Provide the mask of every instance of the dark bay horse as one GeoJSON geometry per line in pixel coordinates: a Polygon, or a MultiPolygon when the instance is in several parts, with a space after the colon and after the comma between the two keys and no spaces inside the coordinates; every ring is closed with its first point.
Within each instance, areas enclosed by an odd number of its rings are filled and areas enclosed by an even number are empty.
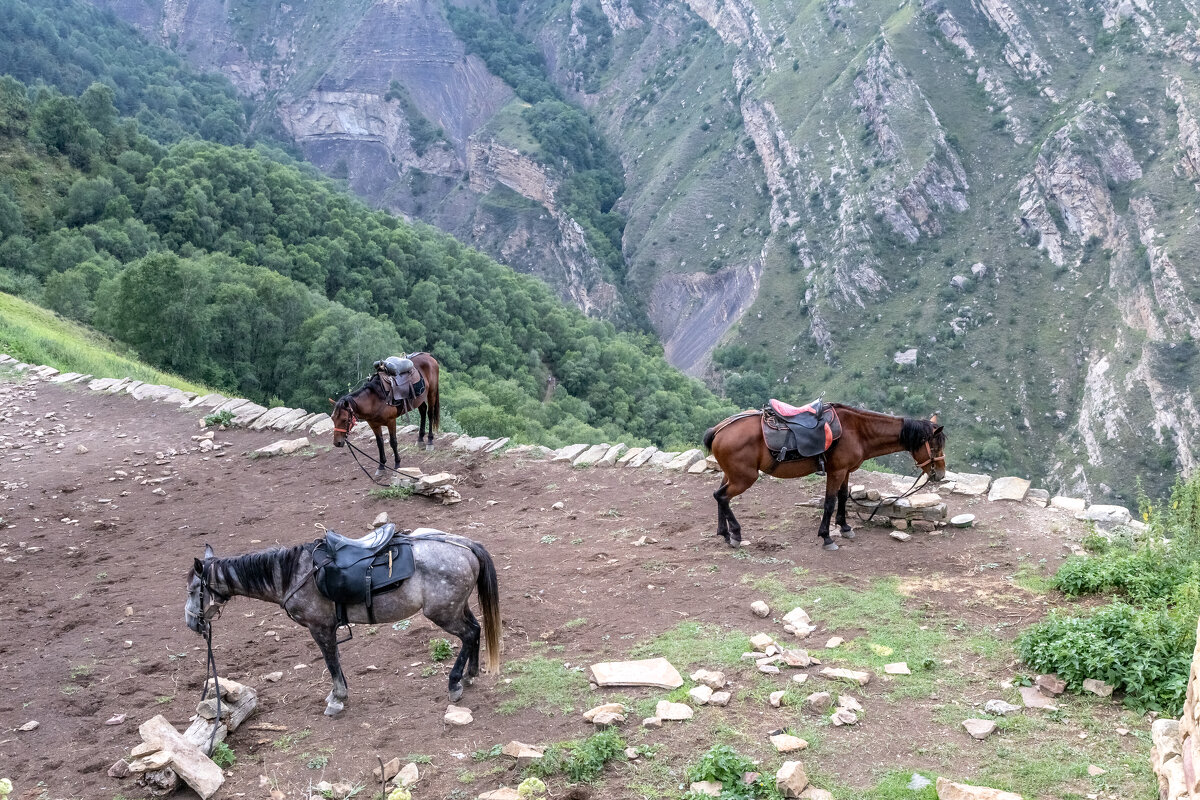
{"type": "MultiPolygon", "coordinates": [[[[941,481],[945,475],[944,434],[935,417],[930,420],[904,418],[833,403],[842,426],[842,435],[824,455],[827,476],[823,516],[818,532],[825,550],[838,550],[828,531],[836,500],[837,521],[845,539],[854,539],[854,533],[846,518],[846,505],[849,493],[848,478],[867,459],[907,450],[930,480],[941,481]]],[[[716,459],[724,474],[722,483],[714,494],[718,508],[718,532],[732,548],[741,546],[741,528],[732,511],[730,501],[754,484],[760,472],[779,478],[802,477],[819,471],[816,457],[778,463],[766,447],[761,426],[761,412],[734,415],[705,432],[703,442],[716,459]]]]}
{"type": "MultiPolygon", "coordinates": [[[[462,697],[464,680],[468,684],[479,672],[481,626],[467,604],[473,587],[478,593],[488,654],[488,671],[495,676],[499,671],[501,630],[497,578],[493,561],[483,545],[465,537],[429,531],[440,535],[426,542],[414,536],[415,573],[395,590],[373,597],[374,620],[381,623],[406,619],[419,611],[444,630],[460,639],[463,643],[449,675],[448,690],[451,703],[462,697]]],[[[228,558],[217,558],[207,544],[203,560],[197,558],[189,575],[185,620],[191,630],[203,634],[229,598],[240,595],[279,604],[292,620],[307,628],[320,649],[334,685],[326,700],[325,715],[334,716],[342,711],[349,691],[339,662],[335,604],[319,592],[314,575],[313,552],[315,542],[303,545],[277,548],[228,558]]],[[[363,604],[347,606],[349,622],[367,623],[369,610],[363,604]]]]}
{"type": "Polygon", "coordinates": [[[434,434],[440,425],[439,365],[434,357],[426,353],[416,353],[409,357],[424,379],[426,390],[404,406],[395,406],[390,403],[388,391],[378,373],[374,374],[358,389],[338,399],[334,404],[332,415],[334,426],[334,446],[342,448],[349,433],[359,419],[368,423],[375,435],[379,457],[379,465],[375,473],[376,478],[383,474],[386,463],[382,427],[387,426],[395,467],[400,465],[396,434],[396,419],[416,407],[419,413],[418,447],[425,440],[427,417],[429,422],[426,450],[432,449],[434,434]]]}

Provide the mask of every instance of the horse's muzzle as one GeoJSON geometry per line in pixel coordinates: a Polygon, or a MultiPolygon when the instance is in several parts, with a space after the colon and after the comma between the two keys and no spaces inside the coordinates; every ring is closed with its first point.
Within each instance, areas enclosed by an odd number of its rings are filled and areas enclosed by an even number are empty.
{"type": "Polygon", "coordinates": [[[344,446],[344,440],[339,440],[335,439],[334,444],[334,446],[340,448],[344,446]]]}

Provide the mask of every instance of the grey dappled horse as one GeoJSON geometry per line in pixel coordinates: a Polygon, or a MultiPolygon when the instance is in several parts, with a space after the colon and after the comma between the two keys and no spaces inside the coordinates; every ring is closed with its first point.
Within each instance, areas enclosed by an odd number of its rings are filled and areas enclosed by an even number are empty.
{"type": "MultiPolygon", "coordinates": [[[[423,541],[421,537],[412,537],[415,573],[395,590],[374,596],[373,605],[375,621],[383,623],[409,618],[418,612],[463,642],[448,679],[449,700],[457,701],[463,693],[463,685],[479,674],[480,625],[467,604],[473,587],[478,591],[488,654],[488,669],[494,676],[499,671],[501,630],[496,571],[491,557],[481,544],[465,537],[440,533],[439,538],[423,541]]],[[[303,545],[278,548],[220,559],[207,544],[203,560],[196,559],[189,578],[184,620],[191,630],[203,634],[229,598],[240,595],[279,604],[293,620],[308,629],[322,652],[334,686],[326,699],[325,715],[334,716],[342,711],[349,691],[339,661],[335,604],[317,591],[312,554],[315,541],[303,545]]],[[[346,606],[349,622],[367,623],[367,607],[361,604],[346,606]]]]}

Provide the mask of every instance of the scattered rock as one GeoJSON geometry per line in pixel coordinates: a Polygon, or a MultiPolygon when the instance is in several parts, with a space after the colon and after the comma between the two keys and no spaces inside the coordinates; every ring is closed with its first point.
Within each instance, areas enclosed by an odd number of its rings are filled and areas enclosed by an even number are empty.
{"type": "Polygon", "coordinates": [[[473,723],[473,716],[470,709],[453,705],[449,705],[444,716],[444,722],[449,725],[456,726],[465,726],[473,723]]]}
{"type": "Polygon", "coordinates": [[[757,667],[759,672],[765,674],[778,674],[780,670],[778,667],[773,664],[760,662],[757,667]]]}
{"type": "Polygon", "coordinates": [[[780,754],[802,750],[808,747],[808,742],[791,734],[782,733],[770,736],[770,742],[780,754]]]}
{"type": "MultiPolygon", "coordinates": [[[[903,542],[909,541],[912,537],[911,535],[900,530],[891,531],[889,535],[892,539],[903,542]]],[[[907,521],[902,521],[905,523],[905,527],[907,527],[907,521]]]]}
{"type": "Polygon", "coordinates": [[[1097,504],[1089,506],[1084,512],[1076,515],[1083,520],[1095,522],[1100,527],[1104,528],[1128,524],[1132,518],[1131,512],[1122,506],[1097,504]]]}
{"type": "Polygon", "coordinates": [[[750,607],[755,616],[762,618],[769,616],[770,612],[770,608],[766,602],[759,600],[752,603],[750,607]]]}
{"type": "Polygon", "coordinates": [[[722,689],[726,684],[726,678],[723,672],[700,669],[690,675],[691,679],[696,682],[715,690],[722,689]]]}
{"type": "Polygon", "coordinates": [[[804,705],[806,709],[814,711],[818,713],[822,713],[832,707],[833,703],[832,697],[829,692],[817,692],[809,695],[805,698],[804,705]]]}
{"type": "Polygon", "coordinates": [[[710,781],[696,781],[689,784],[689,792],[692,793],[716,797],[720,796],[723,790],[723,786],[720,782],[710,781]]]}
{"type": "Polygon", "coordinates": [[[628,760],[632,761],[637,760],[640,756],[640,752],[634,747],[627,747],[625,750],[625,755],[628,760]]]}
{"type": "Polygon", "coordinates": [[[999,699],[993,699],[986,702],[984,706],[984,710],[989,713],[1001,716],[1007,716],[1018,713],[1022,710],[1021,706],[1018,706],[999,699]]]}
{"type": "Polygon", "coordinates": [[[811,624],[810,616],[801,608],[798,607],[793,609],[781,619],[783,623],[793,629],[794,634],[803,638],[812,632],[816,626],[811,624]]]}
{"type": "Polygon", "coordinates": [[[609,728],[618,726],[624,723],[626,718],[624,714],[612,712],[602,712],[594,716],[591,721],[597,730],[605,730],[609,728]]]}
{"type": "Polygon", "coordinates": [[[917,362],[918,348],[911,348],[903,351],[896,351],[893,357],[894,363],[903,366],[915,366],[917,362]]]}
{"type": "Polygon", "coordinates": [[[252,452],[260,457],[268,457],[292,454],[311,444],[306,436],[291,440],[281,440],[268,445],[252,452]]]}
{"type": "Polygon", "coordinates": [[[818,788],[810,785],[799,795],[800,800],[834,800],[832,793],[827,790],[818,788]]]}
{"type": "Polygon", "coordinates": [[[883,667],[886,674],[897,675],[910,675],[911,672],[906,662],[897,662],[887,664],[883,667]]]}
{"type": "Polygon", "coordinates": [[[857,699],[850,695],[839,695],[837,706],[840,708],[859,713],[862,713],[864,709],[857,699]]]}
{"type": "Polygon", "coordinates": [[[836,636],[831,638],[826,642],[825,647],[827,649],[834,649],[838,647],[843,644],[845,640],[841,637],[836,636]]]}
{"type": "Polygon", "coordinates": [[[376,781],[381,782],[385,782],[389,781],[399,773],[401,765],[399,757],[395,757],[390,760],[382,764],[382,769],[379,765],[372,769],[376,781]]]}
{"type": "Polygon", "coordinates": [[[482,793],[477,796],[478,800],[521,800],[517,790],[507,787],[502,787],[498,789],[482,793]]]}
{"type": "Polygon", "coordinates": [[[1017,687],[1022,697],[1023,703],[1026,708],[1036,708],[1050,710],[1057,710],[1057,705],[1055,704],[1035,687],[1017,687]]]}
{"type": "Polygon", "coordinates": [[[544,757],[544,748],[526,744],[514,740],[511,741],[502,748],[502,754],[516,759],[519,765],[525,766],[544,757]]]}
{"type": "Polygon", "coordinates": [[[39,722],[35,720],[31,720],[20,726],[17,730],[23,732],[29,732],[35,730],[40,726],[39,722]]]}
{"type": "Polygon", "coordinates": [[[838,708],[830,717],[830,721],[836,728],[844,725],[852,725],[857,723],[858,717],[856,713],[846,708],[838,708]]]}
{"type": "Polygon", "coordinates": [[[551,505],[551,510],[565,510],[565,503],[562,501],[558,501],[551,505]]]}
{"type": "Polygon", "coordinates": [[[765,652],[767,648],[773,645],[774,641],[770,636],[764,633],[758,633],[751,637],[750,641],[755,650],[765,652]]]}
{"type": "Polygon", "coordinates": [[[802,684],[806,682],[809,677],[807,673],[799,673],[792,676],[792,681],[798,684],[802,684]]]}
{"type": "Polygon", "coordinates": [[[972,718],[963,721],[962,725],[967,732],[974,738],[978,740],[984,740],[990,736],[996,729],[996,724],[993,720],[972,718]]]}
{"type": "Polygon", "coordinates": [[[643,719],[642,724],[643,728],[661,728],[663,720],[659,717],[649,717],[643,719]]]}
{"type": "Polygon", "coordinates": [[[693,709],[688,705],[681,703],[674,703],[664,700],[657,704],[655,712],[655,716],[661,720],[667,720],[680,721],[692,718],[694,714],[693,709]]]}
{"type": "Polygon", "coordinates": [[[620,703],[607,703],[588,710],[583,713],[585,721],[592,722],[595,717],[602,713],[614,713],[621,714],[625,713],[626,709],[624,705],[620,703]]]}
{"type": "Polygon", "coordinates": [[[124,759],[120,759],[110,766],[107,772],[108,776],[119,779],[127,777],[130,774],[129,765],[124,759]]]}
{"type": "Polygon", "coordinates": [[[731,693],[726,691],[719,691],[713,693],[709,701],[709,704],[721,707],[727,706],[731,700],[731,693]]]}
{"type": "Polygon", "coordinates": [[[283,672],[281,671],[274,672],[268,673],[262,676],[264,681],[269,682],[277,682],[281,680],[283,676],[283,672]]]}
{"type": "Polygon", "coordinates": [[[808,779],[801,761],[785,761],[776,774],[776,788],[786,798],[798,798],[808,784],[808,779]]]}
{"type": "Polygon", "coordinates": [[[789,649],[781,651],[780,656],[788,666],[797,667],[806,667],[818,662],[810,656],[806,650],[797,648],[798,649],[789,649]]]}
{"type": "Polygon", "coordinates": [[[928,786],[932,785],[932,781],[917,773],[913,773],[907,787],[911,791],[920,791],[928,786]]]}
{"type": "Polygon", "coordinates": [[[77,445],[76,450],[77,454],[85,454],[89,452],[89,450],[86,446],[81,443],[77,445]]]}
{"type": "Polygon", "coordinates": [[[1083,689],[1101,697],[1110,697],[1114,691],[1114,687],[1100,680],[1088,678],[1083,681],[1083,689]]]}
{"type": "Polygon", "coordinates": [[[701,685],[693,688],[688,692],[689,697],[698,705],[706,705],[710,701],[713,694],[713,689],[706,685],[701,685]]]}
{"type": "Polygon", "coordinates": [[[1106,774],[1107,770],[1093,764],[1088,764],[1087,771],[1089,776],[1096,777],[1106,774]]]}
{"type": "Polygon", "coordinates": [[[395,779],[395,784],[403,788],[407,787],[416,783],[419,779],[419,771],[416,763],[410,762],[401,768],[395,779]]]}
{"type": "Polygon", "coordinates": [[[869,673],[841,668],[832,668],[826,667],[821,670],[820,674],[828,678],[835,679],[841,679],[855,682],[862,686],[868,685],[871,677],[869,673]]]}
{"type": "Polygon", "coordinates": [[[936,784],[937,796],[939,800],[1023,800],[1021,795],[992,788],[956,783],[948,780],[943,777],[938,777],[936,784]]]}
{"type": "Polygon", "coordinates": [[[1038,690],[1047,696],[1054,697],[1061,695],[1066,690],[1066,683],[1055,674],[1044,674],[1037,676],[1034,683],[1038,690]]]}
{"type": "Polygon", "coordinates": [[[388,523],[389,521],[389,514],[385,511],[379,513],[372,522],[372,529],[377,528],[388,523]]]}
{"type": "Polygon", "coordinates": [[[1055,496],[1050,499],[1049,503],[1050,507],[1060,509],[1075,514],[1081,513],[1085,511],[1087,505],[1085,499],[1062,496],[1055,496]]]}
{"type": "Polygon", "coordinates": [[[777,691],[771,693],[769,696],[769,703],[772,707],[779,708],[782,704],[782,700],[786,693],[786,691],[777,691]]]}
{"type": "Polygon", "coordinates": [[[126,720],[127,716],[126,714],[120,714],[110,717],[104,724],[107,726],[114,726],[122,724],[126,720]]]}

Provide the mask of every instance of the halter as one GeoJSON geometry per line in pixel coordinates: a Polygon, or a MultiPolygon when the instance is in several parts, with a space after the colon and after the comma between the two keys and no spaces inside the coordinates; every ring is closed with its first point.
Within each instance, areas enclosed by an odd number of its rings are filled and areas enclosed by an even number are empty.
{"type": "Polygon", "coordinates": [[[356,425],[358,420],[353,406],[353,402],[347,395],[346,402],[346,408],[350,416],[350,420],[347,428],[343,429],[335,426],[332,431],[339,433],[349,434],[356,425]]]}
{"type": "MultiPolygon", "coordinates": [[[[925,440],[924,445],[928,458],[924,461],[920,461],[915,465],[922,470],[928,465],[935,462],[941,462],[941,469],[945,471],[945,459],[944,454],[940,456],[934,457],[932,453],[932,449],[929,440],[925,440]]],[[[914,455],[914,461],[919,456],[914,455]]]]}
{"type": "Polygon", "coordinates": [[[215,568],[211,561],[207,561],[200,572],[199,599],[200,610],[198,614],[185,609],[185,613],[192,618],[198,618],[200,622],[201,633],[205,634],[210,630],[212,621],[219,618],[223,605],[231,598],[216,591],[212,586],[210,571],[215,568]],[[206,609],[206,599],[211,600],[206,609]]]}

